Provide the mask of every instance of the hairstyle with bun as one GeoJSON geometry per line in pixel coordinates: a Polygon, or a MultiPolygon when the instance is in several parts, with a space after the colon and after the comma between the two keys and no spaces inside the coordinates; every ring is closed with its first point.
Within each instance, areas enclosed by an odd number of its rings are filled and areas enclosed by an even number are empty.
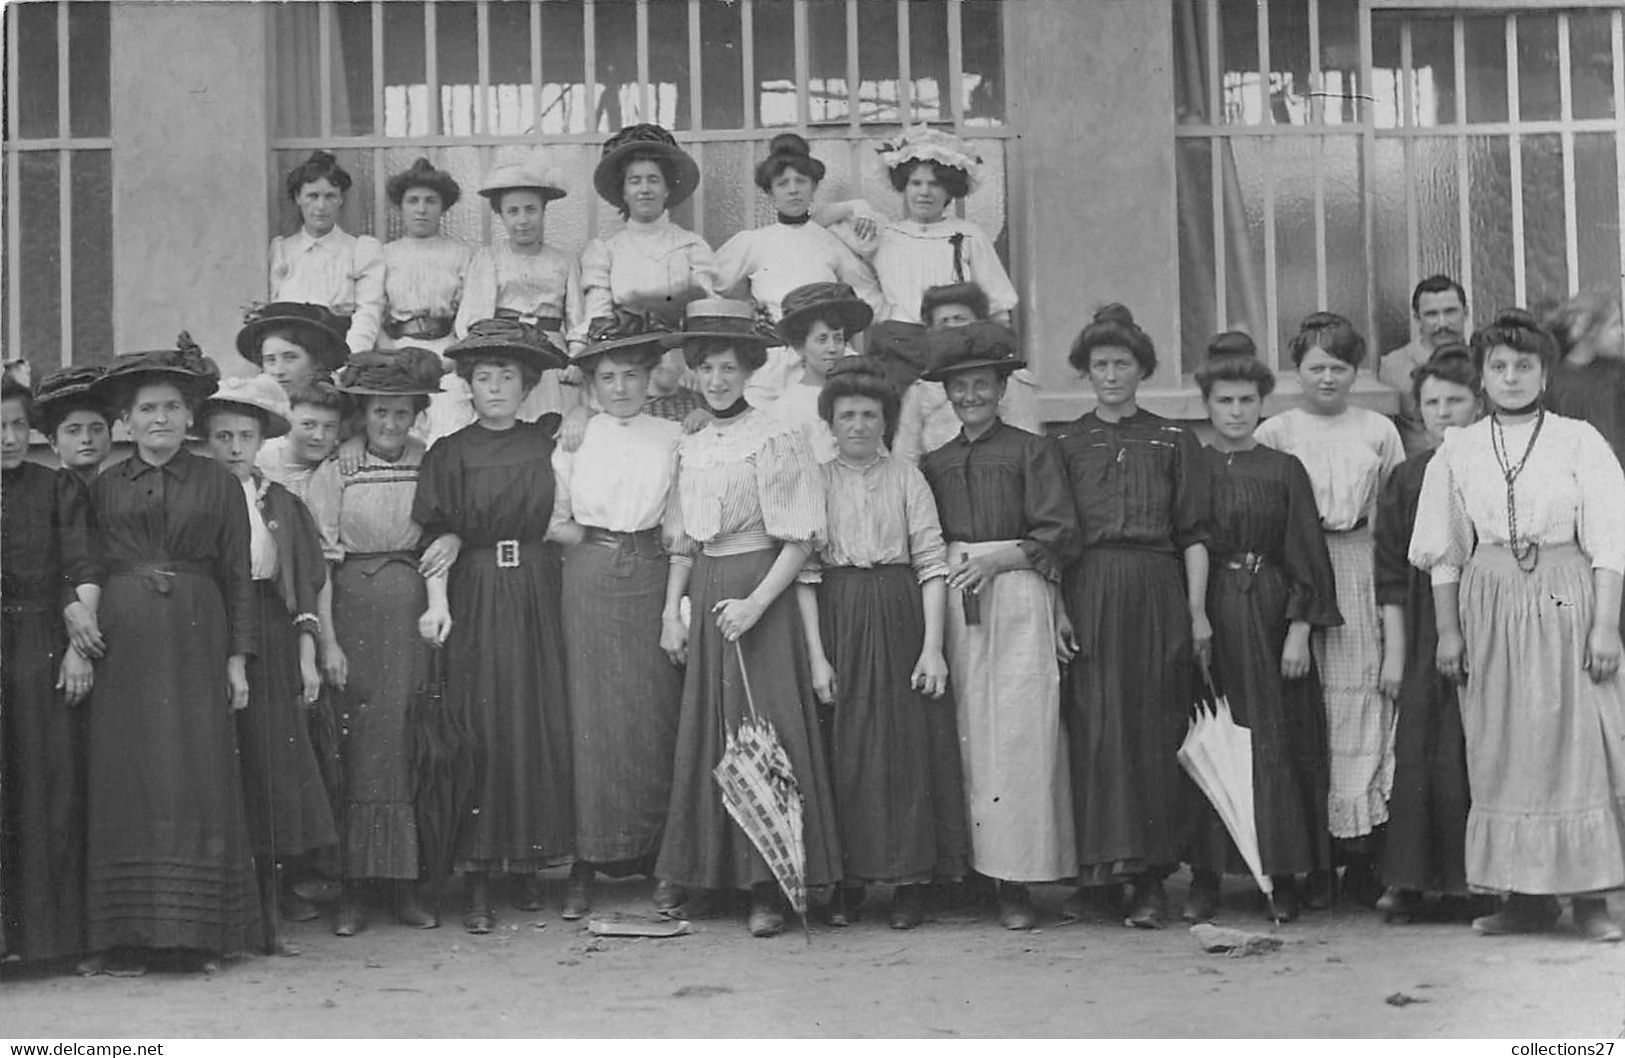
{"type": "Polygon", "coordinates": [[[1508,308],[1498,312],[1491,323],[1473,333],[1470,344],[1474,365],[1481,373],[1489,353],[1498,347],[1506,347],[1519,353],[1538,357],[1544,370],[1549,370],[1559,354],[1557,341],[1532,313],[1522,308],[1508,308]]]}
{"type": "Polygon", "coordinates": [[[287,174],[284,184],[291,200],[297,202],[303,186],[325,179],[342,193],[347,193],[352,184],[352,178],[340,165],[332,153],[319,149],[313,151],[306,160],[287,174]]]}
{"type": "Polygon", "coordinates": [[[757,165],[755,172],[755,183],[763,193],[769,193],[773,182],[787,169],[793,169],[812,181],[815,185],[823,181],[826,171],[824,163],[812,156],[808,142],[801,136],[795,133],[780,133],[770,143],[768,156],[757,165]]]}
{"type": "Polygon", "coordinates": [[[1270,395],[1275,388],[1276,380],[1274,372],[1254,355],[1234,352],[1212,356],[1195,371],[1195,378],[1204,400],[1209,398],[1215,384],[1219,382],[1250,382],[1256,385],[1258,395],[1261,399],[1270,395]]]}
{"type": "Polygon", "coordinates": [[[1319,347],[1331,356],[1356,368],[1364,361],[1366,352],[1365,340],[1345,317],[1332,312],[1318,311],[1307,316],[1301,321],[1298,332],[1288,344],[1294,366],[1300,366],[1310,350],[1319,347]]]}
{"type": "Polygon", "coordinates": [[[1136,323],[1130,310],[1120,303],[1114,302],[1100,307],[1072,345],[1068,359],[1072,367],[1081,374],[1088,374],[1091,353],[1096,349],[1111,347],[1124,349],[1131,353],[1140,367],[1142,379],[1151,377],[1157,365],[1156,353],[1151,339],[1136,323]]]}
{"type": "Polygon", "coordinates": [[[970,178],[967,172],[935,160],[925,159],[910,159],[890,169],[889,175],[893,188],[900,193],[904,191],[917,167],[926,166],[931,169],[937,182],[947,191],[950,201],[967,197],[970,191],[970,178]]]}
{"type": "Polygon", "coordinates": [[[901,398],[897,389],[889,380],[880,364],[868,356],[843,357],[832,368],[818,397],[817,407],[819,416],[824,422],[832,424],[836,401],[843,397],[861,397],[873,399],[881,404],[885,426],[885,442],[890,445],[899,418],[901,398]]]}
{"type": "Polygon", "coordinates": [[[1205,353],[1210,360],[1225,356],[1257,357],[1257,348],[1254,340],[1247,332],[1231,330],[1217,334],[1209,341],[1205,353]]]}
{"type": "Polygon", "coordinates": [[[1482,395],[1482,379],[1472,351],[1465,343],[1451,342],[1437,348],[1426,362],[1412,370],[1411,377],[1411,390],[1413,398],[1420,402],[1422,385],[1431,378],[1467,387],[1476,396],[1482,395]]]}
{"type": "Polygon", "coordinates": [[[18,400],[22,402],[24,414],[32,424],[35,418],[35,406],[31,389],[20,381],[12,376],[10,372],[0,373],[0,403],[11,400],[18,400]]]}

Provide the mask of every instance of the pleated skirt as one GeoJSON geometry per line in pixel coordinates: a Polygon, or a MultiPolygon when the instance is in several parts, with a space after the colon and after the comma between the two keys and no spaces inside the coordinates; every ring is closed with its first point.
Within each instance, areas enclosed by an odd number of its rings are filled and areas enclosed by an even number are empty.
{"type": "Polygon", "coordinates": [[[1526,574],[1505,547],[1480,545],[1464,570],[1459,592],[1468,676],[1460,701],[1473,800],[1468,816],[1465,853],[1467,882],[1477,890],[1538,894],[1574,894],[1609,890],[1625,885],[1625,676],[1598,685],[1583,670],[1594,607],[1593,577],[1589,559],[1575,546],[1541,548],[1537,569],[1526,574]]]}
{"type": "Polygon", "coordinates": [[[920,587],[911,566],[893,565],[867,569],[840,567],[825,569],[818,594],[822,641],[837,675],[837,696],[830,722],[831,766],[846,882],[914,883],[957,879],[964,874],[968,850],[955,705],[950,695],[936,700],[916,691],[910,681],[924,641],[924,619],[920,587]]]}

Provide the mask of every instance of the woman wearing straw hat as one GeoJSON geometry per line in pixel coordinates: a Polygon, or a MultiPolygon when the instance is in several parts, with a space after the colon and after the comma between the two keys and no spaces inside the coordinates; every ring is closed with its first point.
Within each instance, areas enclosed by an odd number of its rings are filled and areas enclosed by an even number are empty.
{"type": "Polygon", "coordinates": [[[352,179],[330,152],[315,149],[306,160],[287,174],[284,187],[301,215],[301,229],[293,235],[273,237],[269,253],[269,301],[320,304],[340,317],[347,348],[355,353],[373,348],[379,339],[384,305],[385,262],[382,247],[374,237],[350,235],[336,224],[352,179]]]}
{"type": "Polygon", "coordinates": [[[1027,885],[1069,876],[1076,870],[1070,784],[1061,720],[1055,585],[1073,553],[1076,525],[1072,499],[1054,442],[1001,422],[997,409],[1008,375],[1022,366],[1013,333],[998,324],[980,322],[931,333],[929,381],[942,383],[963,425],[959,435],[924,458],[921,468],[936,497],[949,563],[946,645],[956,705],[973,869],[998,881],[1001,924],[1010,929],[1029,929],[1037,922],[1027,885]]]}
{"type": "Polygon", "coordinates": [[[178,348],[119,356],[94,389],[117,409],[135,447],[131,457],[98,477],[92,488],[93,526],[100,554],[102,587],[97,612],[106,652],[97,663],[97,691],[89,714],[88,947],[99,954],[83,968],[90,973],[141,974],[153,949],[183,949],[198,967],[209,968],[215,955],[258,947],[263,937],[232,712],[248,705],[247,666],[259,639],[250,563],[250,526],[243,489],[226,469],[185,449],[184,438],[199,405],[216,389],[218,370],[183,333],[178,348]]]}
{"type": "Polygon", "coordinates": [[[345,321],[323,305],[292,302],[275,302],[250,309],[236,337],[236,347],[240,355],[281,386],[286,393],[317,380],[328,378],[344,364],[349,354],[344,335],[345,321]]]}
{"type": "Polygon", "coordinates": [[[476,323],[448,353],[471,392],[477,421],[435,444],[424,462],[411,512],[430,538],[453,542],[446,598],[432,603],[419,628],[426,639],[446,643],[446,707],[468,717],[485,750],[476,817],[456,856],[466,882],[465,930],[488,934],[495,922],[489,887],[490,873],[506,872],[515,883],[514,905],[525,911],[542,907],[537,871],[569,860],[573,851],[574,817],[558,554],[545,540],[554,507],[555,484],[551,462],[555,415],[528,424],[519,418],[522,401],[546,371],[564,369],[567,360],[539,330],[516,321],[494,319],[476,323]]]}
{"type": "Polygon", "coordinates": [[[100,654],[100,637],[92,620],[83,638],[71,639],[64,631],[61,594],[65,586],[91,597],[96,590],[88,531],[90,514],[88,492],[76,474],[27,461],[32,406],[28,390],[8,373],[0,378],[0,615],[0,701],[0,767],[6,779],[0,801],[0,949],[29,963],[73,956],[85,949],[84,853],[86,812],[85,712],[82,703],[93,679],[91,658],[100,654]]]}
{"type": "MultiPolygon", "coordinates": [[[[577,919],[590,907],[590,882],[595,872],[652,874],[669,802],[683,677],[681,649],[664,638],[662,614],[677,612],[680,594],[660,537],[660,522],[675,483],[677,443],[683,432],[679,423],[647,414],[645,400],[651,369],[663,357],[668,330],[623,312],[588,329],[589,343],[574,358],[603,412],[592,419],[576,452],[555,449],[552,458],[556,487],[551,537],[564,544],[564,626],[574,758],[576,861],[563,917],[577,919]]],[[[654,895],[657,908],[670,909],[680,897],[664,882],[654,895]]]]}
{"type": "MultiPolygon", "coordinates": [[[[237,715],[247,814],[265,898],[279,900],[281,919],[306,922],[317,917],[317,910],[292,890],[295,860],[337,842],[331,808],[300,704],[312,708],[322,688],[316,653],[318,597],[328,577],[317,529],[307,509],[284,488],[264,478],[255,467],[263,439],[287,433],[289,408],[281,387],[264,375],[223,379],[219,389],[201,407],[199,419],[210,456],[230,471],[244,491],[250,526],[250,568],[256,590],[259,638],[248,666],[249,707],[237,715]]],[[[280,949],[288,950],[281,937],[273,939],[280,949]]]]}
{"type": "Polygon", "coordinates": [[[656,874],[688,891],[687,913],[698,915],[707,904],[707,890],[751,890],[750,931],[757,936],[773,936],[783,929],[782,907],[770,868],[726,811],[712,772],[721,758],[726,738],[751,711],[741,677],[749,677],[755,710],[776,729],[799,787],[802,804],[807,886],[829,886],[842,876],[838,836],[802,622],[790,588],[826,528],[818,468],[799,430],[749,407],[743,388],[777,338],[748,302],[706,298],[689,304],[680,344],[715,418],[679,443],[677,484],[665,520],[677,578],[675,595],[690,594],[692,618],[687,631],[671,605],[664,618],[669,648],[685,651],[687,662],[672,793],[656,874]]]}
{"type": "Polygon", "coordinates": [[[45,376],[34,391],[34,404],[41,431],[49,441],[63,468],[74,472],[88,486],[98,474],[111,449],[111,424],[114,416],[103,400],[91,394],[91,388],[104,372],[103,367],[86,365],[61,368],[45,376]]]}
{"type": "Polygon", "coordinates": [[[441,359],[428,349],[406,348],[357,354],[339,374],[335,388],[356,400],[365,442],[363,463],[354,474],[344,476],[335,460],[324,462],[311,479],[307,496],[331,570],[331,613],[320,614],[321,653],[325,679],[345,694],[345,803],[340,821],[343,892],[333,932],[349,937],[366,928],[365,886],[374,879],[391,882],[395,916],[405,924],[427,929],[439,924],[418,895],[419,855],[411,770],[410,700],[426,680],[429,658],[417,626],[432,594],[445,592],[444,562],[419,553],[425,532],[411,514],[425,448],[409,431],[441,384],[441,359]]]}

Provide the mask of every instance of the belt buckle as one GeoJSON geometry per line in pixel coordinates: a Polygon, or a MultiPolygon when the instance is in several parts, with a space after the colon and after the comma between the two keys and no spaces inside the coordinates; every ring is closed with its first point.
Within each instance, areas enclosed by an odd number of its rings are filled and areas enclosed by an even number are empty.
{"type": "Polygon", "coordinates": [[[495,547],[496,564],[498,568],[505,569],[519,568],[521,564],[519,542],[516,538],[497,541],[495,547]]]}
{"type": "Polygon", "coordinates": [[[1251,574],[1256,575],[1260,571],[1263,561],[1263,555],[1255,552],[1248,552],[1244,558],[1244,568],[1251,574]]]}

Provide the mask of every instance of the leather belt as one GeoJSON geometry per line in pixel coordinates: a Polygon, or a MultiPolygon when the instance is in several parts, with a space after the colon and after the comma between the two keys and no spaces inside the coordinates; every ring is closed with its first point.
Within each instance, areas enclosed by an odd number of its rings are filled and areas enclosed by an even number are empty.
{"type": "Polygon", "coordinates": [[[137,576],[153,593],[167,597],[172,591],[172,577],[181,574],[189,574],[213,578],[213,568],[208,564],[186,560],[161,559],[147,562],[114,562],[110,569],[111,575],[137,576]]]}
{"type": "Polygon", "coordinates": [[[561,331],[563,326],[563,318],[558,316],[545,316],[521,313],[514,309],[500,308],[495,311],[495,319],[515,320],[534,326],[544,331],[561,331]]]}
{"type": "Polygon", "coordinates": [[[404,337],[431,341],[443,338],[452,333],[455,317],[422,314],[413,316],[404,320],[389,319],[384,324],[384,330],[391,338],[398,339],[404,337]]]}

